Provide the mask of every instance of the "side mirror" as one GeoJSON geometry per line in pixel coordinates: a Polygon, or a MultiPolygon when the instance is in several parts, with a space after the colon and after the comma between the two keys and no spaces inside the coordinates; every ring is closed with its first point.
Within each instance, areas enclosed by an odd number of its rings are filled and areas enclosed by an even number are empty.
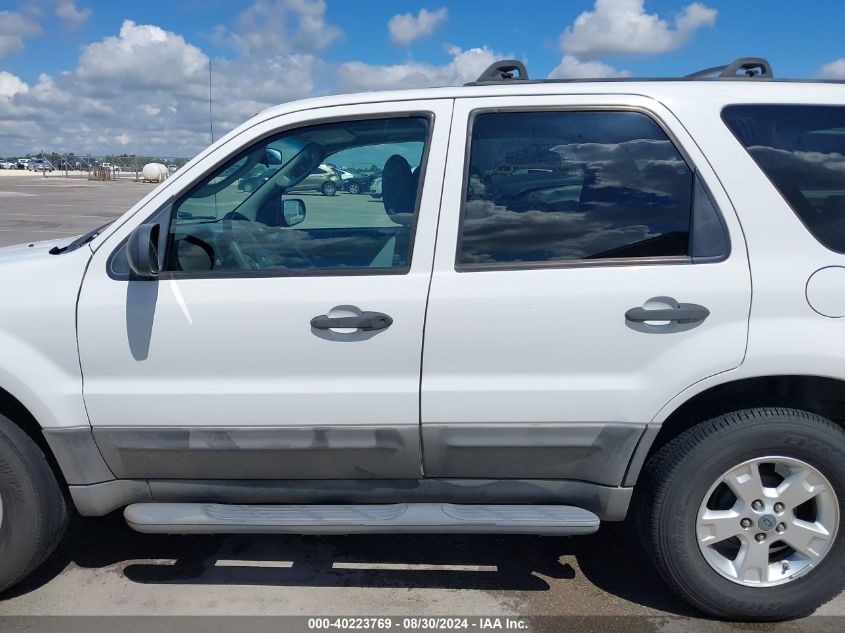
{"type": "Polygon", "coordinates": [[[282,203],[283,207],[282,212],[283,212],[284,226],[291,227],[297,225],[304,221],[306,214],[306,207],[304,201],[300,199],[285,199],[282,203]]]}
{"type": "Polygon", "coordinates": [[[158,249],[160,225],[156,224],[143,224],[139,226],[130,234],[126,246],[127,259],[130,270],[130,278],[137,280],[156,280],[160,271],[158,249]]]}

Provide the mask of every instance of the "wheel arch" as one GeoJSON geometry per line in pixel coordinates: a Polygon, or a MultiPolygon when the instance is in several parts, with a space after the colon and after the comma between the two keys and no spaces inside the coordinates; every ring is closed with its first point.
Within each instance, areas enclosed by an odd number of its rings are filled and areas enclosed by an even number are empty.
{"type": "Polygon", "coordinates": [[[699,423],[731,411],[768,406],[773,406],[804,410],[820,415],[845,428],[845,380],[825,376],[778,374],[743,378],[719,383],[691,396],[676,406],[661,424],[648,425],[635,451],[624,480],[624,486],[636,485],[641,468],[656,451],[679,434],[699,423]]]}

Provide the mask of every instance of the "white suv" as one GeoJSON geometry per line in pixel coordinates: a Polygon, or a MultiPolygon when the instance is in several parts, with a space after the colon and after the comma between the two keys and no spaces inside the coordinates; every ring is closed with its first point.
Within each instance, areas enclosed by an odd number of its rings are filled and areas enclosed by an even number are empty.
{"type": "Polygon", "coordinates": [[[576,535],[634,515],[651,556],[669,583],[694,605],[717,616],[776,620],[806,614],[845,586],[845,431],[845,86],[836,83],[776,81],[764,59],[746,60],[680,80],[531,82],[518,62],[497,63],[471,86],[322,98],[279,106],[261,113],[208,148],[113,223],[70,242],[32,244],[1,250],[0,377],[0,587],[11,586],[44,560],[60,539],[71,502],[82,515],[102,515],[122,507],[130,526],[144,532],[358,533],[363,532],[498,532],[576,535]],[[286,194],[324,162],[373,165],[382,171],[382,198],[286,194]],[[250,192],[238,185],[259,164],[268,178],[250,192]]]}

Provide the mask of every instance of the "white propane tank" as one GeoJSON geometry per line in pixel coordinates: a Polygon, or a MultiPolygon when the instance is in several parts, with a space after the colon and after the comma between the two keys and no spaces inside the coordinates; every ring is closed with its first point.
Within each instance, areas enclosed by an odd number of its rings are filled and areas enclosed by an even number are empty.
{"type": "Polygon", "coordinates": [[[148,163],[143,166],[142,172],[143,180],[151,182],[162,182],[168,177],[169,173],[167,167],[160,163],[148,163]]]}

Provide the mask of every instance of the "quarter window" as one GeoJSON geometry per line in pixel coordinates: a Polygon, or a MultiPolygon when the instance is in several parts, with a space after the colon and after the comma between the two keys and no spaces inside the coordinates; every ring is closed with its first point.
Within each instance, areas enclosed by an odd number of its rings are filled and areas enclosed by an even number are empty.
{"type": "Polygon", "coordinates": [[[381,119],[345,121],[301,128],[285,132],[254,145],[213,172],[174,205],[169,231],[165,270],[198,275],[232,274],[340,274],[357,269],[376,274],[409,270],[421,172],[429,125],[427,117],[410,116],[381,119]]]}
{"type": "MultiPolygon", "coordinates": [[[[607,259],[691,257],[691,224],[696,177],[664,132],[651,118],[639,112],[603,111],[488,112],[474,117],[458,261],[463,268],[607,259]]],[[[728,245],[719,217],[708,198],[698,206],[710,216],[702,225],[699,242],[705,237],[709,257],[713,250],[728,245]],[[717,219],[715,229],[722,236],[713,237],[713,213],[717,219]]],[[[702,186],[698,195],[708,197],[702,186]]]]}
{"type": "Polygon", "coordinates": [[[779,191],[815,238],[826,247],[845,254],[845,106],[795,105],[736,105],[726,107],[722,114],[723,120],[779,191]]]}

